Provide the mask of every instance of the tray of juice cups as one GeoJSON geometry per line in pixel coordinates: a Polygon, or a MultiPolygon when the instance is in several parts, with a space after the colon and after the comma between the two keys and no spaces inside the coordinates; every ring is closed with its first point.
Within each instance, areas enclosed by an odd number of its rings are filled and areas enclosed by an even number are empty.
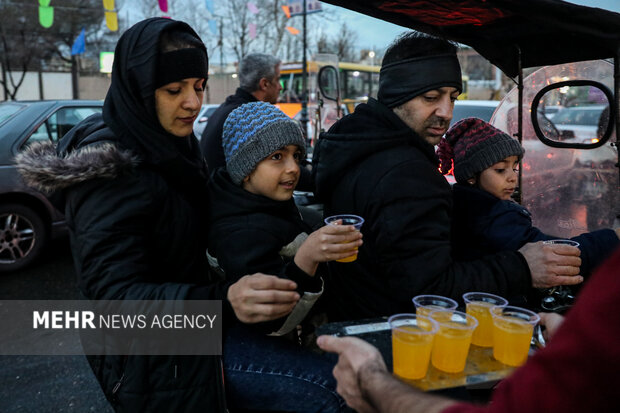
{"type": "Polygon", "coordinates": [[[510,374],[515,367],[525,363],[528,355],[534,327],[539,321],[538,315],[528,310],[507,305],[507,301],[501,297],[484,293],[469,293],[464,296],[466,312],[456,311],[457,303],[449,298],[438,296],[416,296],[413,301],[416,306],[416,314],[398,314],[389,318],[388,322],[392,332],[392,357],[394,374],[415,386],[425,390],[431,390],[462,386],[478,385],[482,383],[496,382],[510,374]]]}

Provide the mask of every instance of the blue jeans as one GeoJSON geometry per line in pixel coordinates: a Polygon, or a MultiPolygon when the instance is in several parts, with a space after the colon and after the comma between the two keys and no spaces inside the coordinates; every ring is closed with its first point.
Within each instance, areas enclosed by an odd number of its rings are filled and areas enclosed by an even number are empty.
{"type": "Polygon", "coordinates": [[[229,408],[236,409],[269,410],[292,412],[333,412],[350,411],[343,400],[336,392],[336,381],[331,373],[338,357],[332,354],[317,354],[279,337],[268,337],[246,326],[238,325],[233,327],[226,333],[223,351],[225,386],[229,408]]]}

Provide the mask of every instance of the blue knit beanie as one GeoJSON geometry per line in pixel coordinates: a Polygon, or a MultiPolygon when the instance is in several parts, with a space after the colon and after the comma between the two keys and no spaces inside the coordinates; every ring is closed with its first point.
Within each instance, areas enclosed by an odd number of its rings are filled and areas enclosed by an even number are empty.
{"type": "Polygon", "coordinates": [[[277,150],[289,145],[297,145],[305,157],[305,142],[301,129],[297,123],[272,104],[264,102],[251,102],[238,107],[230,113],[225,122],[223,128],[222,142],[226,163],[226,168],[233,182],[238,185],[255,169],[258,163],[277,150]]]}

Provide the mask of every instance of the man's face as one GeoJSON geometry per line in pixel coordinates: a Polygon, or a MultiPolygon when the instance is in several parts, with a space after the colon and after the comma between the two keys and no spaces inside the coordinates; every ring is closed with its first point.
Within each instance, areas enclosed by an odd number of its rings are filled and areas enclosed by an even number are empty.
{"type": "Polygon", "coordinates": [[[426,92],[393,109],[397,116],[402,120],[414,131],[431,145],[437,145],[442,137],[448,129],[453,113],[454,103],[460,93],[455,87],[443,87],[426,92]]]}
{"type": "Polygon", "coordinates": [[[280,83],[280,63],[275,68],[275,74],[273,78],[268,80],[267,89],[266,87],[264,101],[272,104],[276,103],[280,93],[282,87],[280,83]]]}

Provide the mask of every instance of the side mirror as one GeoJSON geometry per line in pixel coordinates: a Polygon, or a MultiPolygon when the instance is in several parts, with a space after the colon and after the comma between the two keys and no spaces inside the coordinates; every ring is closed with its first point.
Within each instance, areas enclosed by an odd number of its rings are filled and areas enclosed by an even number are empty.
{"type": "Polygon", "coordinates": [[[538,138],[547,145],[552,147],[586,149],[602,146],[610,138],[613,128],[613,96],[610,90],[604,85],[598,82],[586,80],[574,80],[552,84],[543,88],[535,97],[532,104],[531,113],[533,127],[538,138]]]}
{"type": "Polygon", "coordinates": [[[339,101],[340,97],[339,81],[338,76],[338,70],[334,66],[328,65],[329,66],[324,66],[319,70],[318,77],[319,88],[321,93],[324,98],[330,100],[335,101],[339,101]]]}

